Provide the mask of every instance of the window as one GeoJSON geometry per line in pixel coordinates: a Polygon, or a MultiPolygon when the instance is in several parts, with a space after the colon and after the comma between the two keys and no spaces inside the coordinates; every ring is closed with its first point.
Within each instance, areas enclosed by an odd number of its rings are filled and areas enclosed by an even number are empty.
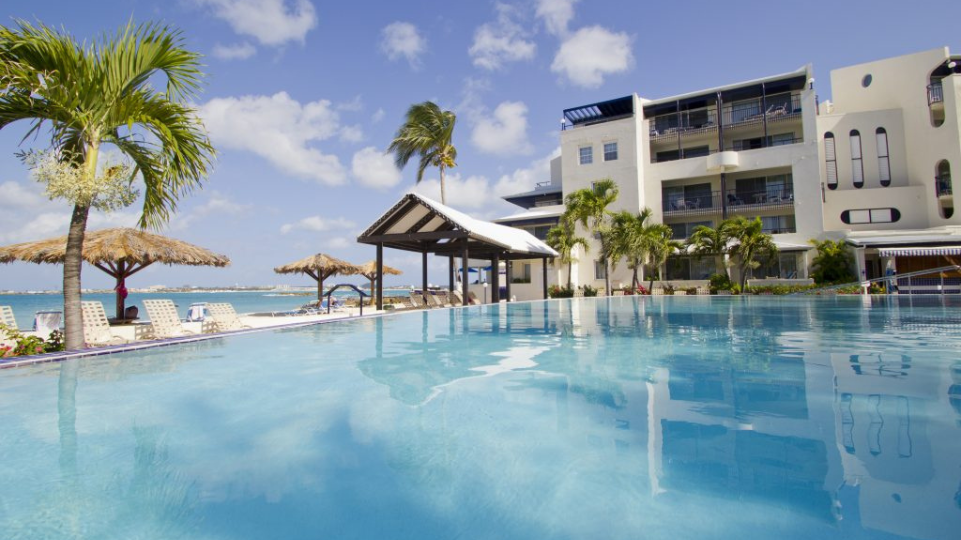
{"type": "Polygon", "coordinates": [[[711,187],[711,183],[705,183],[685,186],[675,186],[662,188],[662,202],[664,211],[704,209],[713,207],[713,203],[711,187]]]}
{"type": "Polygon", "coordinates": [[[798,275],[797,253],[791,252],[786,253],[779,253],[779,255],[766,261],[761,261],[761,265],[757,268],[749,271],[750,277],[756,279],[770,278],[791,279],[796,279],[798,275]]]}
{"type": "Polygon", "coordinates": [[[530,283],[532,278],[532,273],[531,264],[527,263],[523,263],[523,279],[528,283],[530,283]]]}
{"type": "Polygon", "coordinates": [[[618,159],[618,146],[617,142],[604,143],[604,161],[614,161],[618,159]]]}
{"type": "Polygon", "coordinates": [[[579,163],[582,165],[593,164],[593,159],[592,148],[590,145],[585,147],[579,147],[579,163]]]}
{"type": "Polygon", "coordinates": [[[885,187],[890,186],[891,182],[891,175],[889,157],[888,143],[886,131],[883,127],[879,127],[876,131],[877,147],[879,163],[879,170],[880,184],[885,187]]]}
{"type": "Polygon", "coordinates": [[[832,190],[837,189],[838,183],[838,176],[836,158],[836,152],[834,134],[828,131],[824,136],[824,145],[826,165],[826,175],[827,187],[832,190]]]}
{"type": "Polygon", "coordinates": [[[711,256],[707,256],[699,258],[691,257],[677,257],[671,256],[666,263],[666,280],[707,280],[712,274],[716,272],[716,263],[715,258],[711,256]]]}
{"type": "Polygon", "coordinates": [[[855,188],[862,188],[864,184],[864,178],[862,158],[860,134],[857,130],[852,130],[850,133],[850,141],[852,161],[852,181],[855,188]]]}
{"type": "Polygon", "coordinates": [[[677,239],[685,239],[690,237],[693,233],[696,227],[701,226],[713,227],[714,223],[711,221],[703,221],[699,222],[679,223],[668,224],[672,231],[672,238],[677,239]]]}
{"type": "Polygon", "coordinates": [[[796,232],[795,216],[791,215],[783,215],[779,216],[772,216],[762,217],[762,231],[769,234],[783,234],[796,232]]]}
{"type": "Polygon", "coordinates": [[[865,89],[871,85],[873,78],[871,74],[870,73],[865,75],[862,79],[862,85],[865,89]]]}
{"type": "Polygon", "coordinates": [[[540,240],[546,240],[548,231],[550,230],[551,226],[536,226],[532,232],[535,237],[540,240]]]}
{"type": "Polygon", "coordinates": [[[846,210],[841,213],[841,221],[846,224],[894,223],[900,220],[901,214],[896,208],[877,208],[873,209],[846,210]]]}
{"type": "Polygon", "coordinates": [[[605,261],[601,260],[594,260],[594,274],[596,280],[602,280],[606,279],[606,266],[605,261]]]}

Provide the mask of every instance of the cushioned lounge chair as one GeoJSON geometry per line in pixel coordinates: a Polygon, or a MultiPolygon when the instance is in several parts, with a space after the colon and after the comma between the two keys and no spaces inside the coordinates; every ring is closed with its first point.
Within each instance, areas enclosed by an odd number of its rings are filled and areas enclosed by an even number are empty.
{"type": "Polygon", "coordinates": [[[11,306],[0,306],[0,323],[6,326],[12,330],[18,330],[17,325],[15,317],[11,306]]]}

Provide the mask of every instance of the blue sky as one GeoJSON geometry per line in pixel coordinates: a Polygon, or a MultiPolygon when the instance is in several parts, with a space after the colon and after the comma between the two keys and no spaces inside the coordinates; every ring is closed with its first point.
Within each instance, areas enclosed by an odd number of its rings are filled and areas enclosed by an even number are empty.
{"type": "MultiPolygon", "coordinates": [[[[374,247],[356,244],[354,238],[415,183],[415,167],[397,171],[383,154],[410,104],[430,99],[459,114],[455,142],[459,152],[458,166],[448,179],[448,203],[473,215],[490,218],[510,214],[514,209],[499,196],[528,189],[548,176],[548,160],[556,151],[562,109],[631,94],[657,98],[788,71],[812,62],[821,100],[830,98],[829,73],[833,68],[944,46],[961,51],[956,25],[943,22],[958,9],[955,2],[931,0],[922,5],[905,1],[776,2],[639,2],[635,0],[540,0],[453,2],[333,2],[318,0],[98,0],[94,2],[4,0],[5,25],[22,18],[62,27],[80,40],[91,40],[132,20],[158,20],[182,29],[189,48],[204,53],[208,84],[196,103],[218,151],[217,167],[202,189],[183,201],[164,233],[228,255],[234,263],[224,270],[157,266],[143,271],[129,285],[309,284],[310,279],[275,275],[272,267],[321,251],[359,264],[373,258],[374,247]]],[[[45,238],[66,232],[70,208],[62,201],[48,201],[15,155],[27,126],[14,124],[0,132],[0,244],[45,238]]],[[[0,289],[59,289],[61,267],[18,263],[0,266],[0,289]]],[[[386,263],[406,271],[387,284],[418,282],[420,255],[387,250],[386,263]]],[[[135,223],[139,204],[113,214],[91,216],[91,228],[135,223]]],[[[84,287],[109,287],[111,281],[96,269],[84,267],[84,287]]],[[[431,281],[446,282],[446,260],[431,257],[431,281]]],[[[437,199],[436,171],[429,171],[420,189],[437,199]]]]}

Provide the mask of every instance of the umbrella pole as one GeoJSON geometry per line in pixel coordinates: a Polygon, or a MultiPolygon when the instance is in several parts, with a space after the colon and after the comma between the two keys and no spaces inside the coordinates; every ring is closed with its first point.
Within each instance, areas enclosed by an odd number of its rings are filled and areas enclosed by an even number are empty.
{"type": "Polygon", "coordinates": [[[322,302],[323,292],[323,283],[324,279],[322,274],[318,274],[317,281],[318,285],[317,290],[317,296],[318,302],[322,302]]]}

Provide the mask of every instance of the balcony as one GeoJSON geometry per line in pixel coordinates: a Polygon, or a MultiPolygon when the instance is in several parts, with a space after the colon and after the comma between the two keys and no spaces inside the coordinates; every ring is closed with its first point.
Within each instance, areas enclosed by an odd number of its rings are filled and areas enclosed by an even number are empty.
{"type": "Polygon", "coordinates": [[[689,137],[717,131],[719,125],[725,128],[735,128],[779,122],[800,118],[802,111],[800,94],[782,93],[759,98],[733,102],[722,106],[719,123],[716,105],[697,109],[687,110],[655,116],[649,119],[651,141],[655,142],[674,138],[689,137]]]}
{"type": "Polygon", "coordinates": [[[937,104],[943,103],[944,99],[943,94],[943,88],[941,82],[935,82],[928,86],[927,87],[927,93],[928,105],[931,106],[937,104]]]}
{"type": "Polygon", "coordinates": [[[746,191],[728,190],[725,195],[720,191],[682,197],[671,196],[666,194],[662,195],[662,210],[665,217],[672,217],[721,214],[725,205],[729,213],[744,214],[756,214],[757,212],[787,208],[793,208],[794,204],[793,185],[773,187],[759,191],[746,191]]]}

